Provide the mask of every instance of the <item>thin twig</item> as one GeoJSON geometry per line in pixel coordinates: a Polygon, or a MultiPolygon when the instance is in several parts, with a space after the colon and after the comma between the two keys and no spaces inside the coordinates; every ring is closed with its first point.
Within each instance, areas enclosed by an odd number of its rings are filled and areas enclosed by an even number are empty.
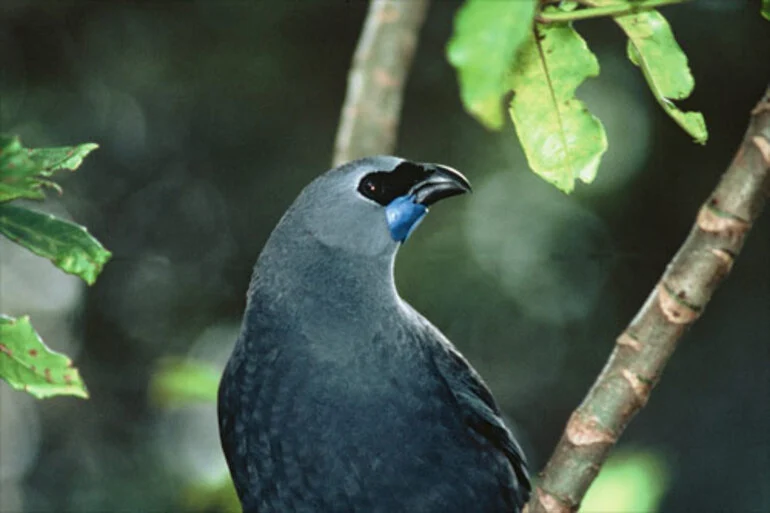
{"type": "Polygon", "coordinates": [[[525,511],[529,513],[565,513],[575,511],[610,451],[631,419],[646,403],[678,341],[690,325],[699,317],[717,287],[730,270],[743,245],[745,236],[760,213],[770,192],[770,86],[763,98],[752,112],[748,129],[734,159],[708,200],[700,209],[691,232],[641,309],[625,331],[621,334],[605,367],[582,403],[571,415],[561,439],[542,474],[539,485],[525,511]]]}
{"type": "Polygon", "coordinates": [[[687,2],[692,0],[640,0],[632,4],[626,3],[581,9],[570,11],[560,11],[542,12],[536,15],[536,20],[541,23],[553,23],[557,22],[561,23],[601,17],[629,15],[669,5],[679,4],[687,2]]]}
{"type": "Polygon", "coordinates": [[[429,0],[372,0],[353,60],[348,79],[348,86],[336,139],[333,166],[368,155],[391,153],[395,145],[405,83],[413,58],[419,32],[429,4],[429,0]]]}

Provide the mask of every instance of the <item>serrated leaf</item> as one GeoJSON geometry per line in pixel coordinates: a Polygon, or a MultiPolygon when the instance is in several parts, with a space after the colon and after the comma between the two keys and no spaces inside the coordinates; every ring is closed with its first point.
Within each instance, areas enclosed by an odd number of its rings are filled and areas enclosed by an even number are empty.
{"type": "Polygon", "coordinates": [[[597,59],[580,36],[569,24],[553,24],[537,29],[538,37],[533,36],[520,48],[510,81],[514,94],[510,107],[510,113],[530,166],[534,172],[566,193],[572,192],[576,179],[589,184],[595,177],[601,157],[607,148],[606,134],[602,125],[574,95],[576,89],[586,78],[599,75],[599,65],[597,59]]]}
{"type": "MultiPolygon", "coordinates": [[[[683,112],[674,105],[671,100],[679,100],[689,97],[694,87],[694,79],[688,65],[687,57],[675,38],[670,26],[662,14],[654,10],[628,15],[613,18],[629,37],[627,49],[628,58],[641,69],[654,96],[666,113],[698,143],[705,144],[708,134],[704,118],[700,112],[683,112]]],[[[591,4],[602,6],[634,3],[628,0],[591,0],[591,4]]]]}
{"type": "Polygon", "coordinates": [[[455,18],[454,31],[447,48],[447,58],[458,72],[461,97],[465,108],[487,128],[498,130],[503,126],[502,99],[509,89],[506,77],[517,50],[530,34],[537,0],[498,1],[480,0],[466,0],[455,18]]]}
{"type": "Polygon", "coordinates": [[[150,387],[150,395],[154,402],[166,406],[182,406],[191,404],[216,402],[220,375],[211,365],[198,361],[168,358],[162,361],[153,376],[150,387]]]}
{"type": "Polygon", "coordinates": [[[766,19],[770,21],[770,0],[762,0],[761,8],[760,12],[762,16],[766,19]]]}
{"type": "Polygon", "coordinates": [[[78,276],[89,284],[93,284],[104,265],[111,258],[111,253],[107,250],[89,233],[85,227],[62,220],[54,216],[7,204],[0,204],[0,232],[8,238],[40,256],[47,258],[63,271],[78,276]]]}
{"type": "Polygon", "coordinates": [[[88,393],[77,369],[73,367],[71,359],[64,355],[48,348],[31,325],[27,315],[16,319],[0,314],[0,377],[16,389],[24,390],[37,398],[44,398],[59,395],[72,395],[83,398],[88,398],[88,393]]]}
{"type": "Polygon", "coordinates": [[[70,170],[76,170],[81,165],[84,158],[92,151],[98,148],[98,145],[94,143],[87,143],[71,147],[61,147],[33,149],[29,151],[29,158],[42,169],[41,174],[44,176],[50,176],[54,171],[63,169],[70,170]]]}
{"type": "Polygon", "coordinates": [[[8,201],[21,198],[32,199],[44,199],[43,186],[49,186],[53,183],[44,179],[51,176],[55,171],[63,169],[73,170],[77,169],[86,155],[99,146],[93,143],[88,143],[71,147],[28,149],[23,147],[18,137],[4,136],[0,135],[0,202],[8,201]]]}

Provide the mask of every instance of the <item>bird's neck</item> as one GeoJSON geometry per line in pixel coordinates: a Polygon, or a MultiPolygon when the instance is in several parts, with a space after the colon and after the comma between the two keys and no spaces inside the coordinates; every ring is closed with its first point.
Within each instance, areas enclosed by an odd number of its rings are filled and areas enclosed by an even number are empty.
{"type": "Polygon", "coordinates": [[[258,259],[250,289],[250,295],[268,293],[276,295],[275,300],[289,302],[296,308],[322,308],[329,316],[337,312],[346,316],[352,307],[358,308],[369,303],[382,306],[394,305],[400,300],[396,292],[393,271],[395,252],[379,255],[358,255],[325,245],[311,236],[284,240],[270,241],[258,259]]]}

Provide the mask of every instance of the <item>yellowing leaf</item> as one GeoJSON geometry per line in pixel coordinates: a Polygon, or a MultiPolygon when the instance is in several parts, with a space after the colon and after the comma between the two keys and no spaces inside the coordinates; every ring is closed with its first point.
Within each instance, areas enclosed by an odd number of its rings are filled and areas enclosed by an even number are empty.
{"type": "Polygon", "coordinates": [[[59,219],[54,216],[7,204],[0,204],[0,232],[11,240],[25,247],[38,255],[49,259],[58,267],[68,273],[78,276],[89,284],[93,284],[104,265],[111,258],[111,253],[102,246],[84,227],[59,219]]]}
{"type": "Polygon", "coordinates": [[[36,398],[43,398],[59,395],[72,395],[83,398],[88,398],[88,393],[77,369],[72,366],[72,361],[66,356],[51,350],[47,347],[31,325],[27,315],[17,319],[0,315],[0,377],[10,384],[13,388],[25,390],[36,398]]]}
{"type": "Polygon", "coordinates": [[[595,177],[601,157],[607,148],[606,134],[602,125],[574,95],[576,89],[586,78],[599,75],[598,61],[579,34],[570,25],[553,24],[537,29],[537,37],[531,36],[519,50],[510,81],[514,94],[510,107],[510,113],[530,166],[534,172],[566,193],[572,192],[576,179],[589,184],[595,177]]]}
{"type": "Polygon", "coordinates": [[[467,110],[488,128],[498,130],[503,126],[502,97],[510,90],[506,77],[517,50],[531,32],[536,0],[499,1],[495,0],[466,0],[455,18],[454,32],[447,48],[447,59],[458,70],[461,98],[467,110]]]}

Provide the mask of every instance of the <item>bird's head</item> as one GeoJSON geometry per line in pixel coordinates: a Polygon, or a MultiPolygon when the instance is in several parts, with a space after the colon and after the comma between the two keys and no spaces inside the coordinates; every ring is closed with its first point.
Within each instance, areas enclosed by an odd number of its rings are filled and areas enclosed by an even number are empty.
{"type": "Polygon", "coordinates": [[[434,203],[442,199],[471,191],[470,183],[461,173],[447,166],[413,162],[392,156],[376,156],[353,161],[324,173],[305,188],[287,214],[295,222],[299,221],[312,235],[325,245],[360,254],[376,255],[392,251],[407,239],[434,203]]]}

